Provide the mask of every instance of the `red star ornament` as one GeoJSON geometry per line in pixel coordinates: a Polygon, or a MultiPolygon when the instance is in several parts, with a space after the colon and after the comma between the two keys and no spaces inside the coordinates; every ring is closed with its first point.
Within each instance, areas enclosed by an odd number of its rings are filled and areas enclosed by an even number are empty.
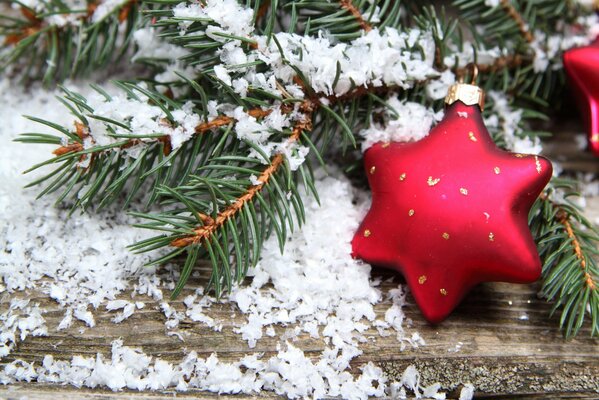
{"type": "Polygon", "coordinates": [[[378,143],[365,152],[365,165],[372,194],[372,205],[352,241],[353,255],[371,264],[395,269],[404,275],[416,301],[426,319],[436,324],[446,318],[473,286],[486,281],[529,283],[540,278],[541,262],[528,225],[529,210],[553,174],[551,163],[542,157],[509,153],[496,147],[484,125],[478,105],[466,105],[459,100],[447,108],[445,118],[422,141],[407,143],[378,143]]]}
{"type": "Polygon", "coordinates": [[[597,155],[599,155],[599,39],[588,46],[572,49],[564,53],[564,66],[572,86],[574,93],[582,111],[588,127],[589,148],[597,155]]]}

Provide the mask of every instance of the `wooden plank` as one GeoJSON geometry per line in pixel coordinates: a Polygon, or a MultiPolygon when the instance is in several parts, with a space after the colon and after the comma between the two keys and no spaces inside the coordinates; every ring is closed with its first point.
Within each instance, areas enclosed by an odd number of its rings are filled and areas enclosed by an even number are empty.
{"type": "MultiPolygon", "coordinates": [[[[393,336],[382,338],[372,329],[365,334],[370,340],[362,346],[364,354],[352,362],[352,370],[370,361],[382,367],[392,379],[399,379],[407,366],[413,364],[421,373],[424,384],[440,382],[454,397],[458,395],[458,383],[472,383],[477,391],[477,399],[488,395],[522,395],[550,393],[599,395],[599,341],[590,338],[589,330],[583,330],[576,339],[565,341],[557,329],[557,319],[548,319],[549,305],[537,297],[536,285],[516,285],[493,283],[478,286],[449,319],[437,326],[431,326],[423,320],[411,298],[405,309],[407,316],[412,320],[411,329],[418,331],[428,341],[425,347],[400,351],[400,344],[393,336]]],[[[265,357],[275,354],[277,338],[265,338],[259,341],[255,349],[250,349],[231,329],[243,318],[227,304],[218,304],[209,311],[209,315],[225,324],[221,333],[190,321],[183,321],[179,330],[185,341],[165,335],[164,315],[148,301],[147,306],[120,324],[110,322],[113,314],[99,310],[95,313],[97,326],[80,333],[81,323],[61,332],[54,331],[62,317],[62,313],[53,301],[31,292],[33,300],[49,310],[46,316],[50,337],[31,337],[20,343],[14,352],[3,361],[9,362],[17,358],[40,364],[45,354],[50,354],[59,360],[68,360],[74,355],[92,356],[99,352],[109,358],[112,340],[122,338],[126,346],[141,347],[145,353],[177,364],[189,350],[195,350],[201,358],[216,352],[222,361],[235,361],[249,352],[263,352],[265,357]]],[[[73,392],[72,388],[30,384],[10,386],[0,389],[0,395],[6,396],[14,394],[43,398],[50,391],[59,390],[71,399],[75,395],[91,399],[101,394],[111,397],[113,393],[103,390],[73,392]]],[[[301,335],[294,344],[316,358],[324,346],[320,341],[301,335]]],[[[156,394],[127,392],[127,398],[158,398],[156,394]]],[[[382,316],[391,303],[384,301],[375,307],[378,315],[382,316]]],[[[172,303],[180,312],[185,308],[180,299],[172,303]]],[[[375,270],[374,274],[387,278],[387,271],[375,270]]],[[[284,334],[286,327],[276,327],[277,336],[284,334]]],[[[385,292],[397,285],[387,283],[382,286],[385,292]]],[[[5,297],[2,301],[3,306],[9,300],[5,297]]],[[[126,293],[122,298],[131,298],[126,293]]]]}

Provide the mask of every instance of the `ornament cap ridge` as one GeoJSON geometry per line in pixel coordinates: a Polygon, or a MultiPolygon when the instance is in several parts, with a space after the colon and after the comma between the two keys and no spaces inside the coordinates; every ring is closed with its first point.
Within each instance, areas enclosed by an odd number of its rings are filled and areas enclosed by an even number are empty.
{"type": "Polygon", "coordinates": [[[445,97],[445,101],[446,105],[451,105],[457,101],[461,101],[467,105],[478,105],[482,111],[484,108],[484,101],[485,95],[483,89],[478,86],[471,84],[467,84],[459,82],[449,87],[447,96],[445,97]]]}

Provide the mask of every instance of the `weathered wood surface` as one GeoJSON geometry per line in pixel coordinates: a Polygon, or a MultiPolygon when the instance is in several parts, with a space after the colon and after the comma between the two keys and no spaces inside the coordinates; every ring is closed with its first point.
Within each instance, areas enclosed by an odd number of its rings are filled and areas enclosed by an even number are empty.
{"type": "MultiPolygon", "coordinates": [[[[590,338],[588,330],[582,332],[575,340],[565,341],[556,328],[557,320],[546,318],[550,307],[537,297],[535,285],[484,284],[475,289],[451,317],[440,326],[431,326],[422,319],[411,299],[404,311],[413,321],[412,329],[417,330],[427,341],[426,346],[400,351],[400,345],[394,337],[380,338],[375,331],[369,331],[366,336],[374,340],[363,346],[364,353],[352,363],[356,367],[371,361],[379,365],[393,378],[400,378],[407,365],[414,364],[421,373],[425,383],[440,382],[445,388],[454,389],[456,383],[474,383],[479,398],[514,398],[519,395],[544,393],[555,398],[558,393],[587,394],[587,398],[599,398],[599,341],[590,338]],[[455,351],[461,341],[461,349],[455,351]]],[[[221,334],[196,323],[183,322],[179,330],[186,342],[165,335],[165,317],[157,308],[145,307],[120,324],[115,324],[110,321],[114,314],[97,310],[96,315],[97,326],[80,334],[81,323],[58,333],[51,328],[58,326],[63,313],[52,301],[32,294],[33,300],[50,310],[45,316],[51,337],[28,337],[5,361],[9,362],[16,358],[40,363],[45,354],[52,354],[55,358],[68,360],[75,354],[90,356],[101,353],[109,358],[111,343],[114,339],[122,338],[125,345],[142,348],[145,353],[176,363],[182,359],[187,351],[194,350],[203,358],[215,351],[222,361],[236,360],[249,351],[245,343],[232,333],[232,325],[239,317],[231,319],[231,305],[219,305],[212,308],[210,315],[226,323],[221,334]]],[[[100,390],[76,391],[70,387],[30,384],[0,388],[0,395],[8,397],[26,395],[32,398],[42,398],[49,395],[73,398],[111,398],[111,392],[100,390]]],[[[301,337],[293,344],[305,350],[307,354],[318,354],[323,348],[322,342],[306,337],[301,337]]],[[[259,341],[253,352],[264,352],[266,356],[274,354],[277,338],[266,338],[259,341]]],[[[127,392],[127,398],[161,398],[156,394],[127,392]]],[[[375,308],[381,316],[391,304],[383,302],[375,308]]],[[[184,306],[179,300],[174,305],[182,311],[184,306]]],[[[276,334],[283,334],[286,328],[279,327],[276,334]]],[[[386,283],[385,290],[396,286],[386,283]]],[[[177,395],[184,398],[190,393],[177,395]]]]}
{"type": "MultiPolygon", "coordinates": [[[[373,340],[362,345],[364,354],[353,361],[354,369],[370,361],[382,367],[392,379],[399,379],[406,366],[414,364],[421,373],[424,384],[439,382],[448,390],[448,398],[457,398],[460,392],[456,384],[472,383],[476,389],[475,399],[547,399],[551,398],[574,399],[599,399],[599,340],[591,339],[589,329],[581,331],[577,338],[567,341],[560,334],[556,317],[548,319],[550,306],[537,297],[538,285],[515,285],[495,283],[481,285],[474,290],[450,318],[440,325],[432,327],[423,320],[411,298],[404,311],[413,322],[410,330],[418,331],[427,342],[426,346],[402,351],[394,336],[382,338],[373,330],[365,335],[373,340]]],[[[224,323],[223,331],[219,333],[197,323],[184,320],[179,329],[185,341],[165,334],[165,317],[151,300],[147,300],[147,306],[119,325],[109,321],[115,315],[98,309],[95,313],[97,326],[81,333],[82,323],[76,323],[69,329],[57,333],[55,329],[64,314],[55,303],[32,291],[31,298],[50,311],[45,315],[50,337],[28,337],[4,362],[20,359],[40,364],[45,354],[52,354],[55,359],[70,360],[73,355],[93,356],[99,352],[109,358],[112,340],[122,338],[126,346],[139,347],[148,354],[177,364],[188,351],[195,350],[202,358],[216,352],[222,361],[236,360],[249,352],[263,352],[265,357],[275,354],[276,338],[264,338],[251,350],[231,329],[243,317],[237,312],[233,318],[231,305],[215,305],[209,312],[210,316],[224,323]]],[[[143,393],[129,391],[114,393],[107,390],[93,390],[31,383],[0,387],[0,397],[11,399],[26,396],[30,399],[148,399],[173,398],[175,392],[143,393]]],[[[294,344],[315,358],[324,347],[320,341],[303,335],[294,344]]],[[[593,219],[599,217],[599,198],[589,199],[588,215],[593,219]]],[[[214,394],[193,392],[175,394],[177,398],[213,398],[214,394]]],[[[585,154],[587,168],[573,164],[577,170],[596,170],[599,162],[585,154]]],[[[570,136],[564,135],[557,147],[563,155],[564,146],[574,143],[570,136]]],[[[387,300],[375,307],[380,317],[390,305],[387,300]]],[[[183,293],[174,304],[179,311],[185,309],[181,301],[187,293],[183,293]]],[[[5,294],[0,300],[0,310],[6,307],[9,297],[5,294]]],[[[270,393],[265,393],[248,398],[277,397],[270,393]]],[[[282,335],[288,327],[276,327],[277,334],[282,335]]],[[[374,274],[388,276],[388,272],[375,269],[374,274]]],[[[384,292],[397,284],[383,284],[384,292]]],[[[126,292],[121,298],[131,299],[126,292]]],[[[576,162],[571,156],[567,162],[576,162]]],[[[238,400],[241,396],[230,396],[238,400]]]]}

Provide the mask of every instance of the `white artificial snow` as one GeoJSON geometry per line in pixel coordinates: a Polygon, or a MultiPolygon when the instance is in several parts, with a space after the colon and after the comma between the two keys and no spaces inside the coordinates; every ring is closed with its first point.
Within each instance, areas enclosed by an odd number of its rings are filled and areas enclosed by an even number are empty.
{"type": "Polygon", "coordinates": [[[222,41],[224,38],[214,35],[214,33],[223,33],[243,37],[249,35],[253,30],[253,26],[252,22],[253,16],[253,9],[242,7],[237,0],[206,0],[204,4],[196,3],[180,3],[173,8],[174,17],[185,20],[180,24],[184,27],[188,27],[195,20],[210,20],[219,25],[218,28],[212,25],[210,26],[212,35],[211,37],[215,40],[222,41]]]}
{"type": "Polygon", "coordinates": [[[460,393],[460,395],[459,400],[472,400],[474,395],[474,388],[472,384],[468,383],[466,384],[465,384],[460,393]]]}
{"type": "Polygon", "coordinates": [[[435,100],[443,99],[447,94],[450,86],[456,82],[455,74],[449,69],[440,74],[439,79],[431,80],[426,86],[426,94],[430,99],[435,100]]]}
{"type": "Polygon", "coordinates": [[[389,107],[384,109],[385,122],[382,124],[372,122],[370,127],[359,132],[364,139],[362,143],[362,151],[365,151],[374,144],[380,142],[398,142],[417,141],[428,135],[433,124],[441,120],[443,116],[443,111],[437,112],[418,103],[412,102],[401,101],[395,95],[386,100],[389,107]]]}
{"type": "Polygon", "coordinates": [[[94,327],[95,325],[95,320],[93,314],[88,310],[86,306],[82,305],[79,305],[73,312],[73,316],[77,319],[83,322],[89,327],[94,327]]]}
{"type": "Polygon", "coordinates": [[[94,24],[102,20],[107,16],[112,13],[118,8],[119,8],[127,3],[132,0],[103,0],[98,2],[96,7],[92,15],[91,19],[94,24]]]}
{"type": "Polygon", "coordinates": [[[509,104],[509,98],[502,92],[491,91],[486,94],[493,102],[492,110],[493,112],[489,117],[485,118],[485,125],[492,131],[498,131],[503,137],[506,143],[507,148],[513,152],[525,154],[540,154],[542,147],[540,140],[536,137],[533,139],[527,136],[523,136],[520,124],[522,116],[522,110],[514,108],[509,104]]]}
{"type": "MultiPolygon", "coordinates": [[[[212,354],[207,359],[199,358],[193,350],[178,364],[172,364],[145,354],[141,349],[124,346],[122,340],[114,340],[112,344],[111,358],[107,359],[99,353],[94,357],[75,356],[69,361],[59,361],[48,355],[39,366],[19,360],[8,363],[0,374],[0,383],[7,384],[19,381],[68,384],[78,387],[107,387],[114,391],[125,389],[142,390],[162,390],[168,388],[175,388],[180,391],[199,389],[225,394],[256,394],[263,390],[270,390],[290,398],[319,398],[335,396],[351,400],[355,399],[366,400],[369,396],[382,397],[387,394],[388,382],[381,369],[369,363],[360,368],[361,374],[355,379],[348,372],[338,375],[331,371],[323,376],[321,363],[314,363],[299,349],[288,343],[274,356],[264,360],[260,354],[250,354],[233,363],[221,362],[216,354],[212,354]],[[327,389],[334,386],[334,393],[327,389]]],[[[411,365],[404,373],[402,381],[391,383],[392,398],[405,399],[405,388],[412,390],[418,399],[445,399],[445,395],[439,392],[439,383],[423,388],[419,384],[419,374],[411,365]]],[[[472,387],[467,385],[462,391],[467,396],[472,387]]]]}
{"type": "Polygon", "coordinates": [[[561,32],[558,34],[548,35],[544,32],[537,30],[533,34],[534,39],[530,46],[534,55],[533,67],[535,72],[542,72],[550,68],[554,70],[562,68],[562,56],[563,52],[571,48],[587,45],[595,39],[599,34],[599,17],[595,14],[591,14],[586,16],[580,16],[573,25],[562,24],[561,32]]]}
{"type": "Polygon", "coordinates": [[[250,174],[250,182],[255,186],[261,185],[263,182],[261,180],[260,181],[256,175],[252,174],[251,176],[250,174]]]}
{"type": "Polygon", "coordinates": [[[107,311],[122,310],[122,312],[117,314],[112,320],[115,323],[119,323],[128,318],[132,315],[134,311],[136,306],[135,304],[125,300],[114,300],[107,302],[106,307],[107,311]]]}
{"type": "MultiPolygon", "coordinates": [[[[94,110],[92,115],[122,122],[127,128],[100,120],[92,117],[88,118],[90,141],[84,143],[84,148],[109,145],[123,139],[112,136],[113,134],[140,135],[141,142],[155,142],[156,138],[142,138],[141,136],[151,134],[160,134],[170,137],[172,149],[177,149],[195,134],[195,128],[199,125],[201,120],[199,115],[193,112],[193,102],[188,102],[179,109],[171,111],[175,126],[166,120],[167,115],[160,107],[151,104],[145,96],[139,93],[139,99],[128,98],[120,94],[111,94],[111,99],[106,99],[101,93],[91,92],[87,98],[87,104],[94,110]]],[[[135,159],[143,149],[139,145],[126,149],[126,154],[135,159]]]]}
{"type": "Polygon", "coordinates": [[[214,67],[214,71],[217,78],[227,85],[230,86],[232,85],[232,81],[230,76],[225,67],[221,65],[218,65],[214,67]]]}
{"type": "Polygon", "coordinates": [[[380,31],[376,28],[349,43],[333,43],[326,36],[306,37],[293,34],[281,33],[276,34],[277,41],[283,50],[283,56],[273,40],[267,47],[260,47],[263,41],[259,41],[258,57],[272,68],[276,77],[286,83],[291,83],[296,72],[287,64],[294,66],[310,79],[310,85],[315,91],[327,95],[333,94],[340,95],[347,93],[352,87],[352,82],[357,87],[370,85],[374,86],[391,85],[409,89],[415,81],[421,81],[440,75],[432,67],[434,59],[434,42],[430,32],[414,29],[406,33],[390,28],[380,31]],[[423,49],[423,54],[408,49],[418,42],[423,49]],[[335,86],[333,87],[337,74],[339,75],[335,86]]]}
{"type": "Polygon", "coordinates": [[[444,57],[444,64],[450,66],[454,66],[462,68],[476,61],[476,63],[486,65],[492,65],[496,59],[507,54],[507,51],[498,47],[494,47],[489,49],[482,47],[482,44],[478,47],[465,40],[460,51],[455,44],[449,43],[448,46],[451,51],[444,57]]]}
{"type": "Polygon", "coordinates": [[[47,328],[45,324],[45,320],[42,315],[43,311],[39,308],[39,304],[30,304],[29,300],[12,299],[7,311],[0,315],[0,360],[12,351],[19,341],[25,340],[29,335],[34,336],[47,336],[47,328]]]}
{"type": "Polygon", "coordinates": [[[132,61],[142,58],[152,58],[163,59],[173,61],[185,56],[189,53],[186,49],[180,46],[173,45],[160,38],[155,28],[147,27],[136,30],[133,35],[133,38],[137,46],[137,52],[133,57],[132,61]]]}
{"type": "Polygon", "coordinates": [[[500,0],[485,0],[485,5],[489,7],[494,8],[500,5],[500,0]]]}

